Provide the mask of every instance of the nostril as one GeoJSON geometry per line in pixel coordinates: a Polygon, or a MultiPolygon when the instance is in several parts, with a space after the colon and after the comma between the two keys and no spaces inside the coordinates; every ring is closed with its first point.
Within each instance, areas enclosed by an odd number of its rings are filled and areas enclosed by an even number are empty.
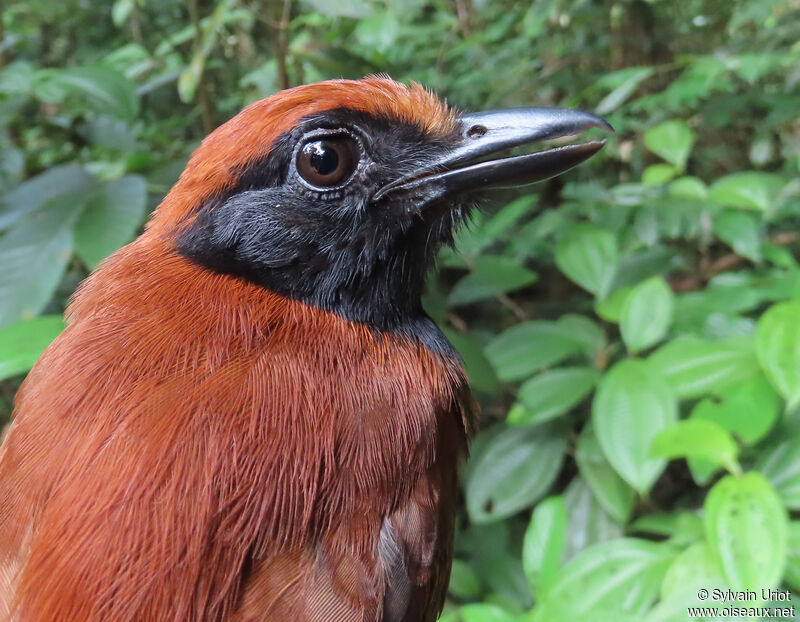
{"type": "Polygon", "coordinates": [[[467,132],[467,137],[474,139],[484,136],[488,131],[486,127],[482,125],[472,125],[467,132]]]}

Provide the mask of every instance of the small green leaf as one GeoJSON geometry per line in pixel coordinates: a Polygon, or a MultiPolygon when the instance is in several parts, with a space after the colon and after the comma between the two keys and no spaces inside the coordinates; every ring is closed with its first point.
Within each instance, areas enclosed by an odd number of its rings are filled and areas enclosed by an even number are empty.
{"type": "Polygon", "coordinates": [[[705,538],[703,520],[697,513],[683,510],[666,513],[644,515],[633,522],[628,529],[633,533],[638,532],[658,535],[670,538],[673,543],[692,543],[705,538]]]}
{"type": "Polygon", "coordinates": [[[642,183],[647,186],[660,186],[666,183],[675,177],[679,172],[673,165],[662,163],[650,165],[643,171],[642,178],[642,183]]]}
{"type": "Polygon", "coordinates": [[[690,336],[683,336],[665,345],[650,356],[648,360],[657,368],[677,396],[681,398],[698,397],[752,377],[758,372],[752,339],[740,338],[713,342],[690,336]]]}
{"type": "Polygon", "coordinates": [[[614,234],[591,224],[574,225],[570,232],[557,245],[555,257],[557,266],[571,280],[601,299],[609,293],[619,262],[617,243],[614,234]]]}
{"type": "Polygon", "coordinates": [[[475,390],[492,395],[497,393],[499,386],[497,377],[492,366],[486,357],[482,347],[471,335],[459,333],[445,328],[443,331],[448,340],[455,347],[462,359],[470,382],[470,386],[475,390]]]}
{"type": "Polygon", "coordinates": [[[677,420],[677,405],[674,395],[665,381],[655,368],[645,361],[637,360],[623,360],[615,365],[603,378],[594,398],[592,414],[595,431],[603,451],[613,467],[634,489],[643,494],[647,492],[665,467],[665,460],[652,458],[649,453],[650,445],[659,432],[677,420]]]}
{"type": "Polygon", "coordinates": [[[774,587],[778,584],[782,575],[786,557],[788,522],[786,511],[776,493],[760,473],[749,472],[740,477],[729,475],[717,482],[710,492],[704,505],[706,533],[710,548],[721,566],[723,574],[734,590],[757,590],[774,587]]]}
{"type": "Polygon", "coordinates": [[[699,589],[724,588],[725,583],[715,558],[707,543],[703,542],[696,542],[690,546],[679,555],[668,569],[661,587],[661,599],[666,600],[674,596],[684,596],[688,593],[696,593],[699,589]]]}
{"type": "Polygon", "coordinates": [[[599,542],[603,542],[622,537],[624,529],[621,523],[616,521],[602,506],[588,484],[580,475],[573,478],[563,495],[567,511],[568,523],[566,538],[565,560],[571,559],[587,547],[599,542]]]}
{"type": "Polygon", "coordinates": [[[709,196],[718,203],[725,206],[758,211],[764,211],[768,210],[785,183],[779,176],[753,171],[745,171],[724,176],[715,181],[711,186],[709,196]]]}
{"type": "Polygon", "coordinates": [[[492,522],[511,515],[531,505],[546,493],[560,469],[566,445],[566,436],[561,426],[546,423],[538,426],[508,428],[498,433],[481,452],[473,457],[465,484],[467,507],[471,520],[476,523],[492,522]]]}
{"type": "Polygon", "coordinates": [[[459,559],[453,559],[452,564],[448,592],[456,597],[460,599],[472,599],[477,598],[480,594],[480,580],[470,565],[459,559]]]}
{"type": "Polygon", "coordinates": [[[655,438],[651,446],[651,454],[657,457],[672,459],[683,457],[699,457],[726,467],[730,471],[736,473],[741,472],[737,461],[739,448],[726,430],[714,422],[699,418],[694,418],[688,420],[676,422],[665,428],[655,438]]]}
{"type": "Polygon", "coordinates": [[[510,381],[522,379],[547,366],[553,365],[583,350],[584,343],[570,331],[569,327],[550,321],[532,321],[515,325],[494,338],[485,348],[485,354],[501,380],[510,381]]]}
{"type": "Polygon", "coordinates": [[[566,506],[562,497],[555,496],[546,499],[537,504],[524,536],[522,558],[524,571],[537,598],[543,597],[549,587],[557,576],[564,554],[567,521],[566,506]]]}
{"type": "Polygon", "coordinates": [[[760,364],[771,384],[793,409],[800,401],[800,301],[786,301],[773,306],[758,320],[756,336],[756,348],[760,364]]]}
{"type": "Polygon", "coordinates": [[[687,160],[695,139],[695,134],[684,120],[671,120],[662,123],[648,130],[644,136],[644,142],[647,148],[673,165],[680,170],[685,170],[687,160]]]}
{"type": "Polygon", "coordinates": [[[455,284],[448,298],[448,305],[453,306],[464,305],[519,289],[536,281],[537,274],[521,265],[516,261],[502,256],[480,255],[475,257],[471,271],[455,284]]]}
{"type": "Polygon", "coordinates": [[[620,326],[623,339],[629,351],[633,353],[638,352],[660,341],[665,335],[671,323],[674,305],[674,296],[668,284],[660,277],[654,277],[637,285],[626,298],[622,308],[620,319],[620,326]]]}
{"type": "Polygon", "coordinates": [[[124,119],[134,119],[138,113],[139,102],[135,83],[117,70],[103,65],[59,69],[40,69],[35,74],[35,88],[39,97],[47,101],[60,101],[69,95],[80,96],[96,110],[102,113],[124,119]]]}
{"type": "Polygon", "coordinates": [[[600,115],[604,115],[614,111],[627,100],[636,89],[640,83],[652,75],[653,71],[653,67],[630,67],[605,75],[601,80],[601,86],[609,87],[614,89],[599,102],[595,108],[596,113],[600,115]]]}
{"type": "Polygon", "coordinates": [[[556,417],[561,414],[566,412],[585,398],[598,381],[600,374],[594,369],[586,367],[572,367],[555,369],[543,372],[527,381],[521,386],[518,396],[524,405],[525,418],[513,421],[514,424],[540,423],[556,417]]]}
{"type": "Polygon", "coordinates": [[[584,426],[579,438],[575,454],[575,458],[581,474],[604,509],[618,522],[624,524],[629,519],[635,500],[635,492],[619,475],[610,464],[604,455],[591,423],[584,426]]]}
{"type": "Polygon", "coordinates": [[[719,392],[722,401],[716,404],[710,400],[703,400],[702,404],[707,404],[701,413],[695,409],[693,415],[716,423],[737,436],[746,444],[752,444],[762,439],[770,431],[780,412],[780,400],[770,385],[760,373],[759,375],[729,386],[719,392]]]}
{"type": "Polygon", "coordinates": [[[65,328],[61,316],[55,315],[45,315],[13,324],[0,329],[0,381],[27,372],[33,365],[45,349],[60,333],[65,328]]]}
{"type": "Polygon", "coordinates": [[[137,175],[129,175],[107,184],[88,199],[87,203],[73,229],[76,251],[90,267],[94,267],[104,258],[131,240],[134,236],[145,215],[147,194],[145,179],[137,175]]]}

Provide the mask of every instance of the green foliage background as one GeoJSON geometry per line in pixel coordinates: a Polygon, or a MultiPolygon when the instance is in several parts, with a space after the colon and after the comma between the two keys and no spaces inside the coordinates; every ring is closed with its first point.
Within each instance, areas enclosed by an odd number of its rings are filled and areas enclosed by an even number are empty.
{"type": "Polygon", "coordinates": [[[560,178],[515,194],[500,195],[459,239],[457,252],[442,252],[425,304],[463,355],[485,412],[463,480],[463,500],[446,620],[476,622],[581,620],[597,622],[759,619],[688,614],[689,605],[724,606],[697,598],[698,589],[800,589],[800,312],[800,271],[795,257],[800,235],[800,4],[795,0],[538,0],[522,3],[482,0],[115,0],[5,0],[0,27],[0,410],[7,418],[18,382],[62,326],[60,315],[72,290],[102,258],[132,239],[179,173],[201,136],[247,103],[291,84],[380,72],[423,82],[463,109],[532,105],[568,105],[598,111],[617,128],[617,136],[598,157],[560,178]]]}

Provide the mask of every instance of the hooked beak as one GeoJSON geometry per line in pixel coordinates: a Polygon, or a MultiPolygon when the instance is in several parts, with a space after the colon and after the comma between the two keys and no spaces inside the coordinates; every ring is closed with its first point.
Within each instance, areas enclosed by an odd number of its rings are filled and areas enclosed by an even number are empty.
{"type": "Polygon", "coordinates": [[[419,169],[384,186],[374,196],[375,200],[400,190],[411,194],[415,203],[421,206],[473,190],[494,186],[520,186],[547,179],[570,169],[598,152],[605,144],[606,140],[596,140],[578,144],[569,144],[533,153],[507,157],[489,158],[505,150],[541,141],[577,135],[591,128],[599,128],[613,133],[613,128],[602,118],[583,111],[563,108],[523,108],[519,109],[497,110],[464,115],[459,118],[460,143],[457,147],[419,169]]]}

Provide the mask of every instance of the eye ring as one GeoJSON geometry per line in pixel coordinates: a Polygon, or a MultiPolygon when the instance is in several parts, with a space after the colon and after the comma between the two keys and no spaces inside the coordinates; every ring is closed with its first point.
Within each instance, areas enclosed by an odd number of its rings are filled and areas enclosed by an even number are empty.
{"type": "Polygon", "coordinates": [[[335,135],[319,135],[310,137],[300,144],[295,157],[295,168],[299,177],[311,187],[321,189],[331,189],[342,185],[351,179],[358,165],[360,158],[360,149],[355,139],[345,133],[335,135]]]}

